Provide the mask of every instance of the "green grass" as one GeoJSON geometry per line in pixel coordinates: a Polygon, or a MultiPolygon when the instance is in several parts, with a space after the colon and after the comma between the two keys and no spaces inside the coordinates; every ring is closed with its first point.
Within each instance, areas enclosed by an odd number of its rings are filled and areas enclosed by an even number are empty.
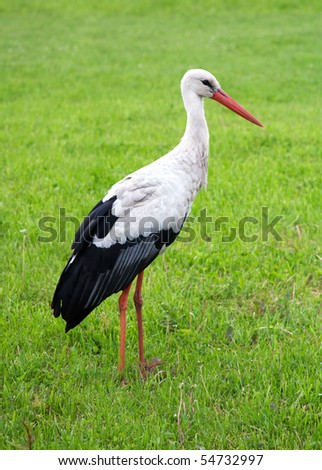
{"type": "MultiPolygon", "coordinates": [[[[4,367],[4,414],[1,448],[8,449],[196,449],[200,448],[317,449],[322,445],[321,408],[321,257],[321,190],[321,134],[322,16],[321,1],[258,1],[250,8],[246,1],[92,1],[11,1],[1,8],[1,153],[3,183],[1,187],[1,252],[2,256],[1,321],[4,367]],[[244,216],[260,217],[262,207],[269,207],[269,218],[284,216],[276,227],[283,239],[246,243],[238,239],[226,244],[212,222],[208,226],[211,243],[201,239],[199,223],[192,224],[198,236],[190,243],[176,243],[148,269],[144,289],[144,321],[147,357],[161,356],[165,365],[143,383],[138,376],[135,315],[132,301],[129,308],[126,375],[130,384],[121,387],[117,371],[119,330],[116,296],[107,300],[77,328],[65,336],[63,320],[53,318],[49,306],[58,277],[69,255],[74,226],[67,222],[67,231],[52,243],[39,243],[39,220],[45,216],[57,217],[61,208],[80,220],[119,178],[166,153],[176,144],[184,131],[185,119],[178,83],[186,69],[199,66],[213,72],[227,91],[265,124],[264,130],[250,124],[210,100],[205,104],[211,138],[208,189],[197,196],[191,215],[196,217],[205,206],[210,217],[229,216],[224,235],[244,216]],[[181,401],[180,431],[177,417],[181,401]]],[[[247,234],[260,233],[260,225],[248,225],[247,234]]]]}

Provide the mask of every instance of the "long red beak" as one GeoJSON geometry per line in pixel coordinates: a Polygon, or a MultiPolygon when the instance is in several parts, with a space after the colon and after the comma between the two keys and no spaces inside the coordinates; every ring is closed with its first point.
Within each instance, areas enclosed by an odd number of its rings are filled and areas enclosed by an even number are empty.
{"type": "Polygon", "coordinates": [[[261,127],[264,127],[259,121],[246,110],[238,103],[225,92],[221,89],[215,91],[212,98],[213,99],[220,103],[234,112],[247,120],[261,127]]]}

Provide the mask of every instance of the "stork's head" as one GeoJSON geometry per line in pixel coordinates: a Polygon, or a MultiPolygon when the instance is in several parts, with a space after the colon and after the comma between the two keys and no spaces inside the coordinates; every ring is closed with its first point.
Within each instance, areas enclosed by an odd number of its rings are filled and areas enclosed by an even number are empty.
{"type": "Polygon", "coordinates": [[[183,97],[192,93],[193,93],[201,98],[210,98],[220,103],[244,118],[257,125],[263,127],[261,123],[238,103],[230,97],[227,93],[223,91],[217,79],[208,71],[201,69],[192,69],[187,71],[183,77],[181,83],[181,89],[183,97]]]}
{"type": "Polygon", "coordinates": [[[199,96],[203,98],[212,98],[215,90],[220,90],[220,85],[216,78],[209,72],[205,70],[201,69],[193,69],[186,72],[182,79],[181,84],[182,93],[188,92],[194,92],[199,96]]]}

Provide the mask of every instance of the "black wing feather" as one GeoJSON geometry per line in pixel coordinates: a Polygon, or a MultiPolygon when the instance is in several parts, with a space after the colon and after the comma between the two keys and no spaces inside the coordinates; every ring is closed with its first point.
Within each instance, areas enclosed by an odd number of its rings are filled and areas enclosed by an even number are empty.
{"type": "Polygon", "coordinates": [[[112,214],[112,208],[113,204],[117,198],[115,195],[114,197],[104,202],[100,201],[91,211],[80,226],[75,235],[74,241],[71,248],[77,251],[76,252],[80,251],[84,246],[92,242],[93,237],[96,236],[101,239],[105,237],[110,231],[118,218],[112,214]]]}
{"type": "Polygon", "coordinates": [[[112,213],[112,207],[116,197],[107,201],[98,203],[86,218],[76,233],[72,247],[74,251],[73,255],[68,262],[59,280],[52,302],[52,307],[57,318],[60,314],[66,322],[66,332],[80,323],[88,314],[109,296],[124,289],[132,282],[139,272],[143,271],[158,255],[164,245],[168,246],[173,242],[178,234],[171,229],[153,233],[146,237],[140,237],[122,244],[116,243],[108,248],[99,248],[92,244],[93,237],[104,238],[110,231],[117,219],[112,213]]]}

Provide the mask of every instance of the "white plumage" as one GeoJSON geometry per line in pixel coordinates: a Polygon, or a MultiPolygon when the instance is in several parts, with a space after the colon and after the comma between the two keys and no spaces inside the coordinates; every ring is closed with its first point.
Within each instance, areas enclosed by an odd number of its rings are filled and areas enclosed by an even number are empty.
{"type": "Polygon", "coordinates": [[[123,290],[120,300],[121,328],[121,359],[119,370],[124,368],[125,320],[128,293],[132,281],[138,275],[135,302],[138,317],[140,361],[143,372],[145,368],[143,346],[141,309],[142,305],[141,292],[143,271],[165,248],[173,242],[180,231],[191,208],[194,199],[200,188],[207,184],[209,134],[204,112],[203,103],[204,98],[214,99],[257,125],[262,125],[221,89],[219,83],[213,75],[203,69],[195,69],[187,72],[182,79],[181,88],[182,96],[187,115],[186,130],[179,144],[166,155],[129,175],[112,186],[105,197],[94,207],[77,232],[73,245],[74,252],[62,274],[54,295],[52,306],[55,316],[61,315],[66,321],[66,331],[76,326],[98,305],[111,294],[123,290]]]}
{"type": "MultiPolygon", "coordinates": [[[[171,228],[177,233],[182,229],[182,224],[190,210],[193,200],[201,187],[206,185],[207,181],[209,134],[203,106],[203,96],[190,92],[189,83],[193,84],[198,73],[200,77],[199,81],[206,76],[214,85],[219,87],[219,84],[213,76],[204,70],[191,70],[186,73],[182,80],[181,87],[183,99],[188,116],[186,131],[180,143],[166,155],[129,175],[114,185],[103,199],[104,202],[115,196],[117,197],[112,208],[112,214],[118,218],[112,230],[103,240],[96,238],[92,241],[97,247],[108,248],[115,242],[124,243],[139,236],[171,228]],[[145,219],[150,220],[151,224],[141,222],[145,219]],[[129,223],[129,217],[134,220],[129,223]]],[[[207,92],[202,85],[200,92],[207,92]]]]}

